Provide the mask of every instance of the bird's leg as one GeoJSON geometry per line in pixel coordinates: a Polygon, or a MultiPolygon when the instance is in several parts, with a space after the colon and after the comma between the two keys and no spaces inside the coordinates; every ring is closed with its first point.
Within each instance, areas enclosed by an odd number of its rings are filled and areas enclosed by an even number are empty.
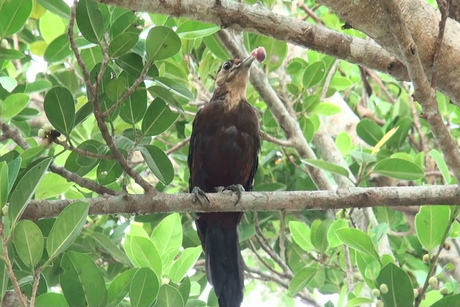
{"type": "Polygon", "coordinates": [[[197,202],[197,201],[202,205],[204,205],[204,203],[209,203],[209,200],[205,193],[202,189],[198,187],[194,187],[191,192],[194,196],[195,198],[193,202],[197,202]]]}
{"type": "Polygon", "coordinates": [[[236,206],[238,204],[241,199],[242,193],[243,192],[245,191],[244,187],[240,184],[233,184],[231,185],[226,187],[222,190],[229,190],[235,192],[237,196],[237,199],[234,205],[236,206]]]}

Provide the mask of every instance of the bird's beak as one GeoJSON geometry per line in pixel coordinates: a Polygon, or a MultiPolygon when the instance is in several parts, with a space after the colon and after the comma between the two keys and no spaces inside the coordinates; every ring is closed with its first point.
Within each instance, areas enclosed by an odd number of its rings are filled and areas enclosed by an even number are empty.
{"type": "Polygon", "coordinates": [[[245,71],[249,70],[250,67],[255,58],[251,55],[250,55],[242,61],[239,65],[235,67],[237,71],[245,71]]]}

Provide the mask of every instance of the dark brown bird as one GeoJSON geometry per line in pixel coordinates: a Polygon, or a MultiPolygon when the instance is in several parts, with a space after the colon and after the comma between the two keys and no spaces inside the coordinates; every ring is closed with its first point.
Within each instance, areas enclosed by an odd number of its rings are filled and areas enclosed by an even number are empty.
{"type": "MultiPolygon", "coordinates": [[[[234,190],[236,186],[243,187],[247,192],[252,189],[254,177],[258,166],[258,154],[260,147],[259,125],[255,111],[246,100],[246,88],[248,81],[250,66],[254,59],[253,55],[243,60],[236,59],[225,62],[219,70],[216,79],[216,88],[210,101],[197,114],[193,124],[188,160],[190,171],[190,179],[189,186],[190,192],[215,192],[218,187],[226,187],[234,190]]],[[[242,216],[242,212],[199,213],[196,222],[198,232],[206,258],[206,271],[208,280],[213,286],[219,302],[219,307],[239,307],[243,299],[244,280],[243,271],[243,260],[241,256],[237,231],[237,226],[242,216]]]]}

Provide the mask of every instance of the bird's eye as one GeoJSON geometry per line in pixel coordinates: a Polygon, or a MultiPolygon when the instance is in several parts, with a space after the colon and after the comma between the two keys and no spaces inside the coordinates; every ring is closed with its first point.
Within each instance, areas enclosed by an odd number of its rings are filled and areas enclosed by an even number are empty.
{"type": "Polygon", "coordinates": [[[222,67],[223,69],[228,70],[232,67],[232,63],[229,61],[228,61],[224,63],[222,67]]]}

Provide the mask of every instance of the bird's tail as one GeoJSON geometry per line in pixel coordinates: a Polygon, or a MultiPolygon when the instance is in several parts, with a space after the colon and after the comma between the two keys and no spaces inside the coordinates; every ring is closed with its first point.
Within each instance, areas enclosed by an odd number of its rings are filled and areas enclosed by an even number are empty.
{"type": "Polygon", "coordinates": [[[220,307],[240,307],[243,297],[244,282],[243,269],[244,263],[240,251],[237,230],[237,226],[242,213],[234,212],[229,213],[208,213],[212,216],[200,216],[197,222],[205,222],[206,226],[203,233],[204,237],[202,241],[206,257],[206,270],[208,281],[213,285],[220,307]]]}

